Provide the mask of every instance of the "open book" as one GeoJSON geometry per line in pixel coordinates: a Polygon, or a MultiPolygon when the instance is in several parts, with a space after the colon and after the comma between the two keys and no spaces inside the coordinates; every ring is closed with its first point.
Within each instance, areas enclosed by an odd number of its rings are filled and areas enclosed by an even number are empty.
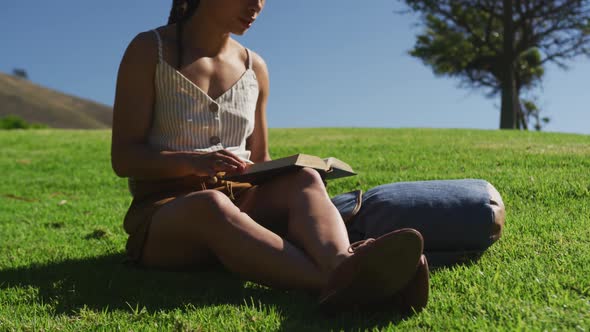
{"type": "Polygon", "coordinates": [[[333,179],[356,175],[350,165],[338,159],[332,157],[323,159],[316,156],[305,154],[298,154],[273,160],[249,165],[244,173],[231,175],[222,177],[224,180],[240,182],[246,182],[254,184],[260,183],[272,178],[274,176],[303,167],[309,167],[315,169],[321,174],[324,179],[333,179]]]}

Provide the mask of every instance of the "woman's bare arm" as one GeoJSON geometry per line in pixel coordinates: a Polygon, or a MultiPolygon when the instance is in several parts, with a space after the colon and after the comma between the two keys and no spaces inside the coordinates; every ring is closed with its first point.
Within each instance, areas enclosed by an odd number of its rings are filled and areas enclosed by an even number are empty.
{"type": "Polygon", "coordinates": [[[123,177],[132,177],[140,179],[152,179],[180,177],[190,175],[207,176],[222,171],[231,171],[243,168],[244,164],[234,155],[224,150],[213,153],[158,151],[151,149],[147,143],[147,136],[151,123],[155,98],[154,79],[157,60],[157,43],[152,32],[144,32],[135,37],[128,47],[121,62],[118,74],[115,100],[114,104],[111,153],[112,167],[117,175],[123,177]],[[214,163],[223,159],[223,163],[214,163]]]}
{"type": "Polygon", "coordinates": [[[266,110],[269,92],[269,76],[266,64],[260,56],[253,52],[251,52],[253,59],[253,69],[257,77],[259,88],[259,94],[256,107],[255,120],[255,125],[253,133],[248,138],[246,144],[246,148],[251,151],[251,160],[256,163],[271,160],[268,149],[268,134],[266,114],[266,110]]]}

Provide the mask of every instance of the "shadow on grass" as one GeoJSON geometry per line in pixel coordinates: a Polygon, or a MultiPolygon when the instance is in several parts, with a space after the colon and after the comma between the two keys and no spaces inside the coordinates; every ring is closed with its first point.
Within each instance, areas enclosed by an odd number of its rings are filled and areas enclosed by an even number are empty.
{"type": "MultiPolygon", "coordinates": [[[[177,272],[150,270],[130,266],[123,264],[124,256],[122,253],[77,260],[69,260],[46,265],[34,265],[19,268],[0,270],[0,290],[16,287],[23,288],[30,286],[37,289],[39,302],[51,304],[58,314],[74,314],[82,308],[104,311],[122,310],[132,312],[145,307],[150,313],[184,308],[189,304],[197,308],[224,304],[235,305],[257,305],[271,306],[282,316],[281,329],[289,331],[303,331],[341,329],[350,330],[378,328],[396,324],[403,319],[409,318],[385,308],[368,312],[346,312],[331,316],[326,316],[319,312],[316,303],[316,297],[300,292],[291,292],[269,289],[265,287],[246,286],[244,281],[218,267],[212,267],[206,270],[177,272]]],[[[468,260],[465,255],[460,263],[455,256],[433,255],[429,258],[435,263],[431,272],[436,273],[437,268],[459,264],[473,264],[480,257],[471,255],[468,260]]]]}
{"type": "Polygon", "coordinates": [[[428,260],[430,271],[431,273],[436,271],[442,268],[450,268],[454,266],[461,265],[469,266],[476,264],[483,255],[485,251],[477,250],[470,251],[458,251],[436,252],[429,252],[425,253],[428,260]]]}
{"type": "Polygon", "coordinates": [[[301,292],[288,292],[253,286],[246,287],[245,282],[218,268],[212,268],[205,270],[181,272],[155,271],[128,266],[122,263],[124,254],[112,254],[88,259],[71,260],[45,265],[34,265],[20,268],[0,270],[0,291],[15,287],[25,288],[29,286],[38,289],[38,301],[49,304],[55,308],[57,314],[74,314],[84,307],[98,311],[108,311],[121,310],[132,312],[145,307],[150,313],[185,308],[189,303],[197,308],[224,304],[235,305],[259,305],[270,306],[281,313],[281,330],[302,331],[340,329],[355,329],[377,328],[394,324],[405,318],[394,312],[349,312],[331,316],[325,316],[318,311],[315,297],[301,292]]]}

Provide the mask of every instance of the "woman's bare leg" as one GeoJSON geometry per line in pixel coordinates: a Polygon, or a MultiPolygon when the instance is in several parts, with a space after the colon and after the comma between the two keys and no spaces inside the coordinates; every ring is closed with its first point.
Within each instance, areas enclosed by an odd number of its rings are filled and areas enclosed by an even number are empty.
{"type": "Polygon", "coordinates": [[[341,262],[347,257],[351,255],[348,251],[350,244],[345,226],[340,214],[336,208],[331,202],[319,173],[312,169],[304,168],[294,173],[279,177],[254,188],[245,193],[237,203],[238,207],[258,222],[273,229],[273,223],[287,223],[288,237],[296,244],[301,246],[323,272],[328,274],[341,262]]]}
{"type": "Polygon", "coordinates": [[[153,217],[143,252],[142,263],[148,267],[169,268],[183,268],[200,263],[213,255],[217,257],[226,268],[247,278],[273,287],[318,290],[324,286],[328,277],[305,253],[282,238],[257,223],[250,216],[240,211],[222,192],[207,190],[179,197],[159,209],[153,217]]]}

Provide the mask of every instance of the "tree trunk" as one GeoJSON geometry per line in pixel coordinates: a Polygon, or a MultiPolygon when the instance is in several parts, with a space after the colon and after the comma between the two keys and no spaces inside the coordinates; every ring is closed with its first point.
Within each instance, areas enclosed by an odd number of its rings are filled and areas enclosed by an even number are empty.
{"type": "Polygon", "coordinates": [[[515,35],[513,17],[513,0],[503,0],[503,46],[502,73],[502,99],[501,110],[500,129],[517,129],[517,113],[519,96],[518,95],[516,86],[515,67],[514,69],[515,58],[514,41],[515,35]]]}
{"type": "Polygon", "coordinates": [[[517,129],[522,130],[528,130],[528,120],[529,118],[528,113],[527,113],[520,107],[518,110],[517,125],[518,123],[517,129]]]}
{"type": "Polygon", "coordinates": [[[506,72],[508,78],[502,82],[502,101],[501,110],[500,129],[517,129],[517,118],[519,106],[517,101],[519,97],[515,87],[514,81],[510,79],[510,74],[506,72]]]}

